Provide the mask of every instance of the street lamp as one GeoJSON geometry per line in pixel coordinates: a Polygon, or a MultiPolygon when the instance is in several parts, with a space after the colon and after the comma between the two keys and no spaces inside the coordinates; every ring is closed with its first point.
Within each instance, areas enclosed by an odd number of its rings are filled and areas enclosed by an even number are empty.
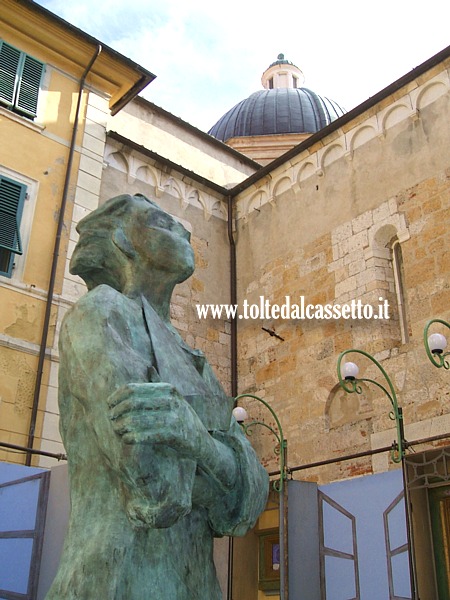
{"type": "Polygon", "coordinates": [[[280,600],[285,600],[286,596],[287,556],[287,548],[285,531],[286,519],[286,487],[285,483],[288,471],[287,466],[287,441],[284,437],[281,424],[276,414],[270,405],[264,399],[252,394],[242,394],[235,397],[236,406],[233,411],[234,416],[243,429],[246,435],[251,435],[253,427],[258,425],[267,429],[275,436],[277,443],[274,452],[279,458],[280,479],[273,482],[272,486],[275,491],[279,493],[280,502],[279,505],[279,535],[280,557],[280,600]],[[236,405],[241,398],[251,398],[263,404],[270,412],[274,418],[276,423],[277,429],[275,429],[263,421],[258,420],[254,420],[249,423],[244,423],[248,418],[247,412],[243,407],[236,405]]]}
{"type": "Polygon", "coordinates": [[[403,418],[402,409],[398,404],[396,394],[392,382],[383,367],[373,356],[362,350],[351,349],[343,352],[339,355],[337,363],[337,370],[340,386],[348,393],[362,393],[361,382],[372,383],[383,391],[390,401],[392,408],[388,416],[393,420],[395,420],[397,432],[397,441],[392,444],[391,457],[394,462],[398,463],[402,462],[407,444],[404,438],[403,418]],[[374,380],[367,378],[358,378],[359,369],[355,362],[346,362],[342,364],[342,359],[349,353],[361,354],[374,363],[383,375],[388,385],[388,388],[374,380]]]}
{"type": "Polygon", "coordinates": [[[397,436],[397,441],[392,442],[391,457],[395,463],[401,463],[402,469],[405,509],[408,555],[410,571],[410,578],[412,598],[415,598],[416,583],[415,567],[413,559],[412,530],[411,516],[409,506],[410,504],[407,483],[407,477],[404,459],[405,455],[405,450],[408,444],[404,437],[404,432],[402,408],[398,406],[398,403],[394,387],[388,375],[380,363],[372,356],[364,351],[355,349],[351,349],[343,352],[339,355],[337,363],[337,370],[340,386],[348,393],[362,393],[361,382],[365,382],[373,384],[383,391],[390,401],[392,408],[388,416],[396,422],[397,436]],[[355,362],[346,362],[342,364],[342,360],[348,353],[353,353],[362,355],[369,359],[377,367],[384,377],[387,383],[387,387],[374,380],[367,378],[359,378],[359,369],[355,362]]]}
{"type": "Polygon", "coordinates": [[[440,333],[433,333],[429,335],[428,332],[431,325],[435,323],[439,323],[450,329],[450,324],[441,319],[431,319],[426,325],[424,329],[424,343],[427,354],[431,362],[438,368],[444,367],[444,369],[449,370],[450,365],[446,357],[449,356],[450,352],[443,352],[447,346],[447,341],[444,335],[440,333]]]}

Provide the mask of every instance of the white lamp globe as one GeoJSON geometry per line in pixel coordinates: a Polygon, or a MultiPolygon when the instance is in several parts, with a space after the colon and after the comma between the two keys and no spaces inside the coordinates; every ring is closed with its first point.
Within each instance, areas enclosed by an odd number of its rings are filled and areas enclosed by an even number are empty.
{"type": "Polygon", "coordinates": [[[232,413],[238,423],[242,423],[246,420],[248,419],[248,414],[246,410],[242,407],[238,406],[233,409],[232,413]]]}
{"type": "Polygon", "coordinates": [[[447,341],[444,335],[437,333],[432,333],[428,338],[428,344],[430,351],[434,354],[441,354],[447,346],[447,341]]]}
{"type": "Polygon", "coordinates": [[[359,368],[355,363],[351,362],[347,362],[345,363],[344,363],[341,369],[342,374],[345,380],[352,380],[356,379],[359,373],[359,368]]]}

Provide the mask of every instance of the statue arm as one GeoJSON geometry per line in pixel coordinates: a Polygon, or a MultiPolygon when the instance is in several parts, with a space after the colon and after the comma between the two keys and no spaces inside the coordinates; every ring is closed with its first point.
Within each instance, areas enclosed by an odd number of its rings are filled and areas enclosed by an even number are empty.
{"type": "Polygon", "coordinates": [[[219,432],[213,433],[214,437],[224,445],[233,450],[237,463],[237,473],[234,487],[225,495],[208,507],[209,523],[217,536],[230,535],[239,536],[245,534],[254,524],[266,505],[269,487],[269,478],[267,473],[260,463],[256,453],[244,434],[241,428],[233,418],[229,431],[225,433],[219,432]]]}
{"type": "Polygon", "coordinates": [[[211,489],[221,493],[230,491],[236,483],[238,472],[238,464],[235,451],[225,440],[219,439],[209,433],[195,411],[177,391],[172,385],[162,382],[150,384],[128,384],[122,387],[109,398],[114,429],[126,445],[137,445],[168,446],[180,455],[195,460],[200,470],[207,476],[211,489]],[[153,388],[149,393],[149,385],[153,388]]]}
{"type": "Polygon", "coordinates": [[[122,438],[125,444],[135,447],[151,445],[151,447],[166,446],[173,449],[179,457],[188,457],[196,461],[198,474],[193,491],[193,504],[199,504],[208,510],[210,524],[216,535],[242,535],[253,525],[265,506],[268,490],[268,475],[259,462],[253,449],[234,419],[228,432],[208,432],[196,413],[171,385],[165,383],[155,383],[149,396],[147,384],[129,384],[120,389],[110,399],[115,430],[122,438]]]}
{"type": "MultiPolygon", "coordinates": [[[[237,465],[237,470],[234,487],[222,501],[211,503],[209,507],[210,525],[217,535],[244,535],[254,524],[266,505],[269,487],[269,480],[267,472],[262,466],[252,446],[236,421],[233,417],[228,432],[216,432],[212,434],[215,439],[228,448],[233,451],[237,465]]],[[[208,362],[205,361],[202,375],[209,387],[217,393],[223,393],[221,386],[208,362]]]]}
{"type": "MultiPolygon", "coordinates": [[[[208,508],[210,524],[216,535],[244,535],[254,524],[266,505],[269,487],[269,480],[267,472],[262,466],[254,450],[243,431],[233,417],[228,432],[217,431],[212,433],[212,438],[222,447],[233,453],[236,466],[233,486],[226,495],[215,493],[214,481],[208,476],[198,479],[195,494],[199,504],[202,504],[208,508]]],[[[209,363],[205,361],[203,367],[202,376],[215,394],[223,394],[223,390],[209,363]]]]}

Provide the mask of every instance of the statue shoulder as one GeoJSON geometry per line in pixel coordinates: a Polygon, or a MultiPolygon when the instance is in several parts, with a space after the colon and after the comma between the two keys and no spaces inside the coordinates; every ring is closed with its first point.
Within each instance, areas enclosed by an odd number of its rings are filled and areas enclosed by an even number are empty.
{"type": "Polygon", "coordinates": [[[75,305],[68,311],[64,318],[64,323],[65,327],[70,326],[72,322],[80,323],[84,323],[85,327],[108,321],[112,323],[133,320],[141,315],[141,309],[138,304],[120,292],[105,284],[102,284],[90,291],[77,301],[75,305]]]}

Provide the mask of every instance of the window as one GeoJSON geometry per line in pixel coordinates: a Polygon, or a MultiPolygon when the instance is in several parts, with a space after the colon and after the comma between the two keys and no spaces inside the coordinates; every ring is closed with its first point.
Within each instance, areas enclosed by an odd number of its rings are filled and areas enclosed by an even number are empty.
{"type": "Polygon", "coordinates": [[[22,255],[22,243],[19,230],[23,207],[27,189],[25,185],[8,178],[0,175],[0,274],[11,278],[15,255],[22,255]]]}
{"type": "Polygon", "coordinates": [[[409,329],[407,299],[405,291],[401,242],[408,240],[410,234],[402,222],[396,222],[394,217],[390,223],[383,224],[375,233],[372,241],[372,251],[370,258],[366,251],[366,257],[373,261],[373,271],[375,278],[378,282],[378,290],[381,298],[388,299],[390,319],[386,326],[397,330],[392,329],[392,339],[397,338],[403,344],[408,343],[410,335],[409,329]]]}
{"type": "Polygon", "coordinates": [[[409,339],[409,334],[408,319],[405,295],[404,276],[402,250],[399,239],[395,238],[391,243],[392,263],[395,288],[399,313],[399,318],[401,333],[402,343],[408,343],[409,339]]]}
{"type": "Polygon", "coordinates": [[[44,70],[44,64],[39,61],[4,42],[0,41],[0,103],[5,105],[10,109],[28,118],[32,119],[36,118],[38,98],[42,75],[44,70]]]}

